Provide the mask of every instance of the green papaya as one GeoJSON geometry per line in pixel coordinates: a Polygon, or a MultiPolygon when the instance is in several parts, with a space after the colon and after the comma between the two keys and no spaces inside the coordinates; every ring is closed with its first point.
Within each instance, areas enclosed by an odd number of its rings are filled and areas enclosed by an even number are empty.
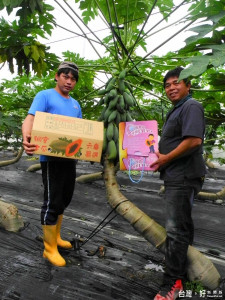
{"type": "Polygon", "coordinates": [[[104,114],[104,121],[107,121],[109,117],[113,111],[108,108],[107,108],[104,114]]]}
{"type": "Polygon", "coordinates": [[[124,79],[126,75],[126,70],[125,69],[121,71],[118,77],[120,79],[124,79]]]}
{"type": "Polygon", "coordinates": [[[104,107],[102,110],[101,114],[98,119],[98,121],[100,121],[104,120],[104,115],[107,109],[107,107],[104,107]]]}
{"type": "Polygon", "coordinates": [[[108,155],[108,159],[111,160],[115,160],[117,157],[117,152],[116,145],[114,140],[111,140],[108,144],[107,151],[108,155]]]}
{"type": "Polygon", "coordinates": [[[106,131],[107,140],[109,141],[112,140],[112,139],[114,135],[114,127],[113,123],[109,123],[106,131]]]}
{"type": "Polygon", "coordinates": [[[121,94],[123,94],[125,91],[125,87],[124,80],[123,79],[119,79],[118,82],[118,87],[121,94]]]}
{"type": "Polygon", "coordinates": [[[109,115],[108,119],[108,123],[112,122],[116,117],[117,113],[117,110],[116,110],[112,111],[113,112],[109,115]]]}
{"type": "Polygon", "coordinates": [[[119,104],[122,109],[124,109],[125,105],[124,101],[124,97],[121,95],[120,94],[118,101],[119,104]]]}
{"type": "Polygon", "coordinates": [[[121,117],[119,112],[117,110],[117,113],[115,121],[117,125],[118,126],[121,120],[121,117]]]}
{"type": "Polygon", "coordinates": [[[108,95],[108,96],[110,100],[116,97],[117,95],[117,90],[116,89],[112,89],[112,91],[111,89],[108,95]]]}
{"type": "Polygon", "coordinates": [[[109,94],[106,94],[104,98],[104,104],[106,104],[107,105],[110,99],[109,98],[109,94]]]}
{"type": "Polygon", "coordinates": [[[122,115],[121,113],[121,122],[126,122],[126,113],[125,111],[122,115]]]}
{"type": "Polygon", "coordinates": [[[117,103],[116,107],[118,112],[122,114],[123,113],[126,111],[122,108],[121,107],[118,103],[117,103]]]}
{"type": "Polygon", "coordinates": [[[104,98],[101,98],[98,103],[97,105],[100,106],[104,104],[104,98]]]}
{"type": "Polygon", "coordinates": [[[98,95],[105,95],[107,93],[106,89],[103,89],[98,91],[98,95]]]}
{"type": "Polygon", "coordinates": [[[105,127],[104,129],[104,134],[103,143],[102,152],[104,153],[106,151],[108,142],[107,143],[106,129],[105,127]]]}
{"type": "Polygon", "coordinates": [[[124,92],[123,95],[125,101],[128,106],[133,106],[134,104],[134,100],[132,95],[127,93],[128,92],[124,92]]]}
{"type": "Polygon", "coordinates": [[[106,83],[105,87],[107,88],[107,87],[112,79],[114,78],[112,76],[111,79],[110,77],[106,83]]]}
{"type": "Polygon", "coordinates": [[[112,99],[109,103],[108,108],[111,110],[115,107],[118,101],[118,96],[116,96],[116,97],[112,99]]]}
{"type": "Polygon", "coordinates": [[[127,122],[132,121],[133,121],[133,120],[129,112],[126,112],[126,121],[129,121],[127,122]]]}
{"type": "Polygon", "coordinates": [[[115,142],[117,142],[119,138],[119,132],[118,128],[114,123],[114,131],[113,138],[115,142]]]}
{"type": "Polygon", "coordinates": [[[106,92],[107,92],[111,91],[114,87],[116,82],[116,78],[112,77],[112,78],[109,82],[106,88],[106,92]]]}

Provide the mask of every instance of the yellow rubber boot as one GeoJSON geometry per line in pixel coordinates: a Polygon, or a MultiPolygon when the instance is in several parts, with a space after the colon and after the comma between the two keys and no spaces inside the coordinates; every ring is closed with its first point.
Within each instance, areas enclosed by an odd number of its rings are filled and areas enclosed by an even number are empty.
{"type": "Polygon", "coordinates": [[[57,244],[58,246],[63,248],[66,249],[71,249],[73,247],[71,243],[68,241],[62,239],[61,236],[60,232],[61,230],[61,226],[63,218],[63,215],[59,215],[58,218],[56,226],[57,236],[57,244]]]}
{"type": "Polygon", "coordinates": [[[42,225],[43,231],[43,236],[44,246],[45,248],[43,253],[43,257],[48,259],[53,265],[61,267],[66,265],[66,261],[64,259],[60,254],[58,251],[57,245],[56,232],[56,225],[42,225]]]}

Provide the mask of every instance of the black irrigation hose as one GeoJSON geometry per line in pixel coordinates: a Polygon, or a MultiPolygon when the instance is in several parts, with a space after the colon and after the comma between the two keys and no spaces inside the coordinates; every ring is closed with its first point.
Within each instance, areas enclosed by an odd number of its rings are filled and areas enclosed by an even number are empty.
{"type": "Polygon", "coordinates": [[[110,215],[110,214],[116,210],[119,205],[127,201],[128,201],[130,200],[125,200],[121,202],[116,205],[109,213],[99,224],[90,234],[86,239],[85,241],[81,243],[81,247],[82,246],[85,244],[94,236],[101,230],[117,216],[118,215],[115,215],[102,226],[102,227],[100,227],[105,221],[110,215]],[[101,228],[99,229],[98,229],[99,227],[101,228]]]}

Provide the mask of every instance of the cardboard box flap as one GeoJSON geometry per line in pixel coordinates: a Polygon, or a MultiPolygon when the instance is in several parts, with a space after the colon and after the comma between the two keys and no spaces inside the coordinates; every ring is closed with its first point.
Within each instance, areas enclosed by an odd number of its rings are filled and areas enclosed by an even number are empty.
{"type": "Polygon", "coordinates": [[[60,135],[72,135],[81,136],[87,138],[91,137],[92,139],[101,140],[103,139],[103,127],[102,122],[98,122],[90,120],[83,119],[54,114],[40,112],[36,111],[33,127],[33,130],[43,131],[47,133],[56,133],[60,135]]]}

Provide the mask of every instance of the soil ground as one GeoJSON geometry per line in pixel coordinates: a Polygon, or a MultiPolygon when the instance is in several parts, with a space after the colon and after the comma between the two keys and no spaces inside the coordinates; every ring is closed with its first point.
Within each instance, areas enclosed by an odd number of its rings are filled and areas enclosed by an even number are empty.
{"type": "MultiPolygon", "coordinates": [[[[111,221],[78,250],[60,250],[67,262],[67,266],[63,268],[55,267],[42,258],[43,246],[41,239],[40,210],[43,191],[40,171],[33,173],[26,171],[29,166],[39,161],[29,160],[27,156],[23,156],[20,161],[15,164],[0,168],[0,198],[5,201],[16,205],[25,223],[24,227],[20,232],[15,233],[0,229],[0,270],[0,300],[87,300],[91,299],[98,300],[152,300],[159,288],[163,273],[163,255],[134,230],[132,226],[120,216],[113,212],[107,201],[104,184],[101,180],[86,184],[76,183],[73,199],[65,214],[63,225],[63,237],[73,241],[77,233],[84,239],[89,236],[92,232],[105,218],[111,212],[107,219],[102,224],[104,225],[113,216],[117,216],[111,221]],[[99,251],[99,246],[103,246],[103,251],[99,251]]],[[[193,215],[195,226],[195,235],[194,246],[208,256],[216,266],[223,279],[225,276],[225,228],[224,224],[225,206],[223,200],[220,204],[207,200],[201,201],[196,199],[194,204],[193,215]]],[[[118,181],[121,190],[127,198],[157,222],[164,226],[163,196],[159,194],[160,187],[163,183],[156,174],[149,173],[144,175],[143,180],[138,184],[132,183],[127,174],[118,171],[118,181]]],[[[218,192],[224,185],[225,167],[219,167],[209,171],[202,190],[211,192],[218,192]]],[[[98,172],[102,169],[98,163],[92,164],[79,161],[77,167],[77,176],[84,174],[98,172]]],[[[214,298],[225,299],[225,292],[220,288],[216,291],[207,291],[206,297],[193,293],[192,299],[214,298]]],[[[0,160],[7,160],[12,154],[0,152],[0,160]]]]}

